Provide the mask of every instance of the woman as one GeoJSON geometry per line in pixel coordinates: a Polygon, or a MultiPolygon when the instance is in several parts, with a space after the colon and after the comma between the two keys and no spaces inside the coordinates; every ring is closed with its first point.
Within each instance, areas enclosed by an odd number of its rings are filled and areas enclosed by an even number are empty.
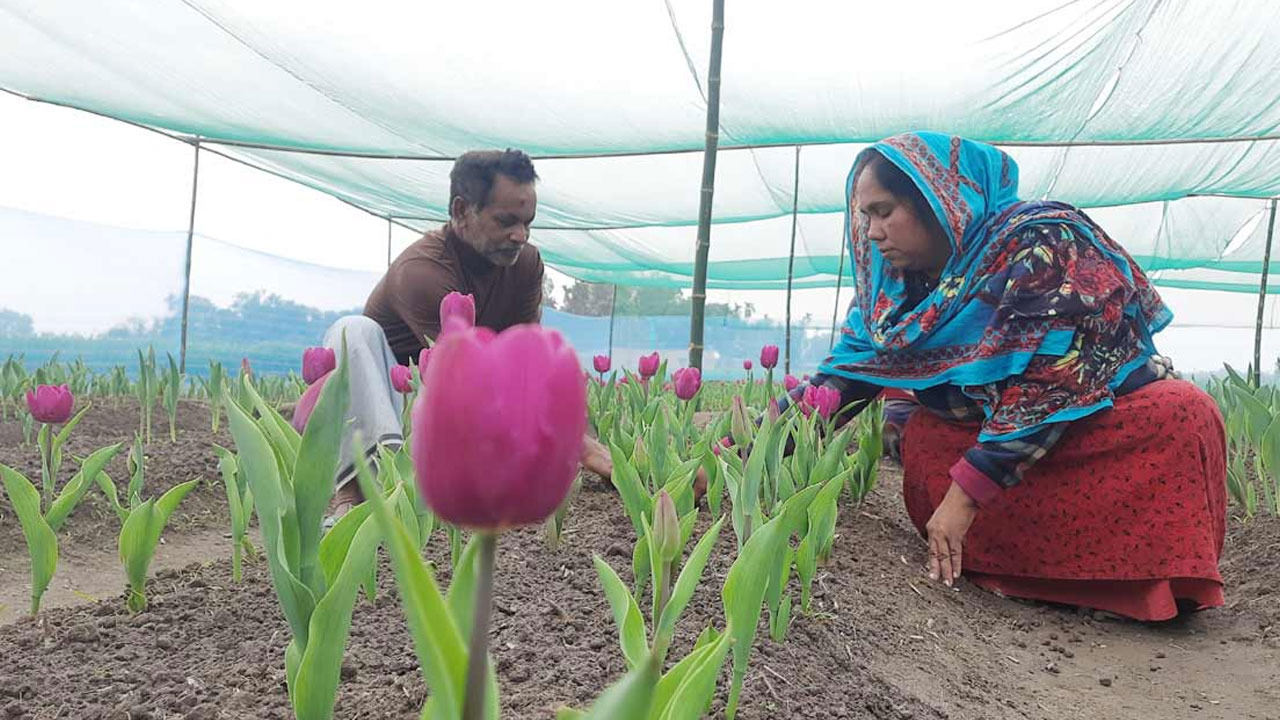
{"type": "Polygon", "coordinates": [[[1013,159],[993,146],[940,134],[914,133],[889,138],[860,153],[848,178],[846,228],[858,291],[837,346],[812,381],[838,388],[845,404],[893,389],[910,391],[926,412],[897,411],[904,469],[904,497],[910,517],[929,544],[929,575],[950,585],[962,573],[977,585],[1007,595],[1090,607],[1142,620],[1167,620],[1182,610],[1220,606],[1223,600],[1218,567],[1225,525],[1225,436],[1214,401],[1192,384],[1171,378],[1151,339],[1172,317],[1136,263],[1085,214],[1062,202],[1020,202],[1013,159]]]}

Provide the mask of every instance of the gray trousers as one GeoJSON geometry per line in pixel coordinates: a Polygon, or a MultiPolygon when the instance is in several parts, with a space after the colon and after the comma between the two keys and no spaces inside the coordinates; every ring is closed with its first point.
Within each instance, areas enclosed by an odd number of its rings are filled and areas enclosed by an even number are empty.
{"type": "Polygon", "coordinates": [[[358,452],[370,460],[376,454],[380,445],[395,450],[403,444],[401,416],[406,398],[393,388],[390,377],[391,369],[397,364],[380,325],[372,319],[358,315],[340,317],[326,332],[323,343],[325,347],[334,348],[340,359],[344,332],[346,337],[350,384],[350,398],[336,481],[339,488],[356,477],[355,460],[358,452]],[[358,433],[361,447],[356,447],[355,437],[358,433]]]}

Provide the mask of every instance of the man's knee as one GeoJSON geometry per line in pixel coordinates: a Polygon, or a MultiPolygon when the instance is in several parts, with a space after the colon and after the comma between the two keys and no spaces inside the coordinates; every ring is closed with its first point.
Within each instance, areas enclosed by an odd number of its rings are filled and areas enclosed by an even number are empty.
{"type": "Polygon", "coordinates": [[[348,345],[355,343],[370,344],[386,344],[386,338],[382,327],[374,320],[362,315],[348,315],[340,318],[331,326],[326,333],[324,342],[326,346],[336,348],[340,345],[345,334],[348,345]]]}

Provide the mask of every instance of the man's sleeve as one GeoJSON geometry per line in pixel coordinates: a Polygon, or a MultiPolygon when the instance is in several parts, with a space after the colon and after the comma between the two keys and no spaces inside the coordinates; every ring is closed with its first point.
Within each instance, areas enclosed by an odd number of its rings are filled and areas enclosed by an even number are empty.
{"type": "Polygon", "coordinates": [[[541,321],[543,294],[543,285],[545,270],[540,254],[536,248],[531,247],[535,254],[534,260],[529,269],[526,283],[521,296],[517,302],[517,310],[514,324],[537,323],[541,321]]]}
{"type": "Polygon", "coordinates": [[[402,319],[419,341],[425,344],[424,337],[435,339],[440,330],[439,308],[442,300],[449,292],[458,290],[443,269],[426,259],[413,259],[399,264],[387,274],[387,292],[392,311],[402,319]]]}

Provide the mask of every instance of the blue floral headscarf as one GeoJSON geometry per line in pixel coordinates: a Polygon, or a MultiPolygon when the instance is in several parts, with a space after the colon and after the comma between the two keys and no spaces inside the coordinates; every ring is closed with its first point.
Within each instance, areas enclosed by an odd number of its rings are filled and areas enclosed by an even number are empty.
{"type": "Polygon", "coordinates": [[[967,387],[996,383],[1025,373],[1035,357],[1080,358],[1075,366],[1062,359],[1055,365],[1075,382],[1096,390],[1112,390],[1156,351],[1150,337],[1173,317],[1131,257],[1082,212],[1064,203],[1019,201],[1017,164],[1006,154],[991,145],[937,133],[922,132],[898,135],[877,143],[859,155],[847,179],[845,233],[854,266],[856,297],[843,327],[841,341],[819,371],[890,387],[917,389],[948,383],[967,387]],[[948,237],[952,253],[935,287],[921,298],[910,291],[910,274],[892,267],[867,238],[867,225],[852,213],[854,181],[873,149],[913,179],[948,237]],[[1093,348],[1093,344],[1127,344],[1127,348],[1093,348]]]}

